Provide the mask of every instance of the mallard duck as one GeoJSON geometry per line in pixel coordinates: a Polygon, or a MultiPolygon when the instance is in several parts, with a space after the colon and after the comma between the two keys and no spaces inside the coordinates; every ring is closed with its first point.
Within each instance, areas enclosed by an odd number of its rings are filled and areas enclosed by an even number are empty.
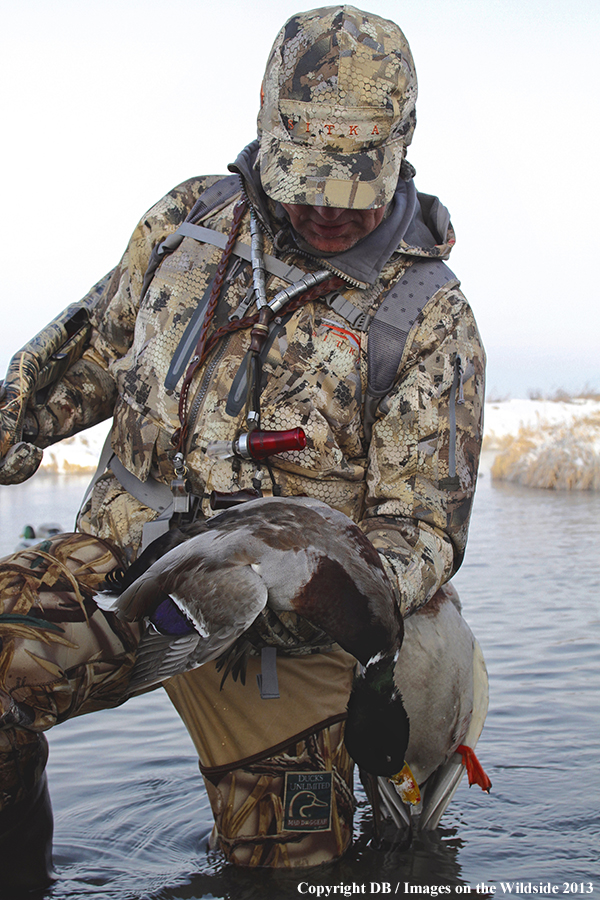
{"type": "MultiPolygon", "coordinates": [[[[276,611],[294,611],[327,634],[360,662],[364,670],[356,680],[349,700],[346,739],[348,751],[360,766],[374,775],[390,776],[402,769],[409,731],[408,720],[393,673],[403,634],[403,622],[378,553],[360,529],[342,513],[316,500],[308,498],[261,498],[230,509],[198,525],[198,534],[171,548],[134,579],[119,596],[115,609],[121,617],[131,620],[147,618],[152,622],[141,642],[129,690],[138,690],[217,658],[243,634],[267,605],[276,611]]],[[[168,545],[178,540],[177,535],[167,540],[168,545]]]]}

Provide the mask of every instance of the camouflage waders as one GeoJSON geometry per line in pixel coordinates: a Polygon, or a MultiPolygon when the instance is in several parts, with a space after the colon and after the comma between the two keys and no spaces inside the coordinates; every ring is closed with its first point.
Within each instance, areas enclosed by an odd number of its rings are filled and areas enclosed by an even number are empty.
{"type": "Polygon", "coordinates": [[[45,773],[48,745],[42,731],[75,715],[120,704],[124,698],[137,643],[137,629],[98,609],[92,598],[107,573],[121,563],[119,552],[107,543],[84,534],[59,535],[0,561],[0,864],[3,886],[23,889],[40,887],[51,879],[52,814],[45,773]]]}

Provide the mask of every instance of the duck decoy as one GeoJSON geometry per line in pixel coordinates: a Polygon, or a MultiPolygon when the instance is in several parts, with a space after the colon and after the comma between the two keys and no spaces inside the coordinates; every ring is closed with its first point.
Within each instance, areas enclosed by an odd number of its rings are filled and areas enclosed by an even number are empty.
{"type": "Polygon", "coordinates": [[[64,530],[60,525],[53,523],[40,525],[36,528],[31,525],[25,525],[23,531],[20,536],[20,540],[15,548],[15,552],[23,549],[27,549],[40,543],[48,538],[61,534],[64,530]]]}
{"type": "Polygon", "coordinates": [[[198,525],[198,534],[168,549],[122,591],[114,608],[120,616],[131,621],[148,618],[151,623],[141,641],[130,687],[131,693],[214,659],[234,644],[268,605],[275,611],[292,611],[304,617],[357,659],[362,667],[349,698],[346,737],[348,752],[362,768],[375,775],[390,776],[402,769],[409,733],[409,723],[394,676],[394,668],[402,641],[403,625],[392,588],[376,550],[357,525],[340,512],[319,501],[306,497],[287,498],[273,497],[254,500],[227,510],[198,525]]]}

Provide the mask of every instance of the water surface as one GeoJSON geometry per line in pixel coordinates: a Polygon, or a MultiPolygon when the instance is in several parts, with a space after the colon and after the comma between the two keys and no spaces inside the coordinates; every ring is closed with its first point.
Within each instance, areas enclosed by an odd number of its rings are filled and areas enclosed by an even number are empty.
{"type": "MultiPolygon", "coordinates": [[[[600,891],[600,749],[599,658],[600,630],[600,494],[551,492],[492,483],[485,465],[476,500],[467,558],[455,581],[461,595],[465,615],[482,646],[490,675],[490,711],[477,753],[494,784],[489,797],[464,781],[436,833],[417,837],[408,851],[381,853],[369,847],[368,808],[360,785],[355,845],[344,861],[321,870],[298,873],[246,872],[228,867],[205,846],[213,822],[190,739],[162,689],[136,699],[120,708],[69,721],[49,733],[51,756],[48,770],[55,814],[55,859],[59,881],[46,895],[53,900],[185,900],[210,897],[231,900],[276,900],[302,896],[297,887],[365,884],[368,894],[370,882],[420,886],[496,884],[502,897],[501,882],[550,883],[563,893],[563,883],[594,884],[594,895],[600,891]]],[[[23,485],[2,489],[0,500],[0,553],[10,553],[25,522],[57,521],[70,529],[86,480],[67,476],[40,476],[23,485]]]]}

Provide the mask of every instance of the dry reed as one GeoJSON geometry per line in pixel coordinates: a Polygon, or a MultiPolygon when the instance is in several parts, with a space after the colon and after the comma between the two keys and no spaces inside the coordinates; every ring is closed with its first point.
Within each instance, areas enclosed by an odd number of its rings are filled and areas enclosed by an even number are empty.
{"type": "Polygon", "coordinates": [[[515,482],[527,486],[559,490],[600,490],[600,413],[596,412],[566,425],[552,425],[541,422],[537,428],[521,427],[516,436],[506,436],[499,441],[499,450],[492,465],[491,474],[494,479],[515,482]]]}

